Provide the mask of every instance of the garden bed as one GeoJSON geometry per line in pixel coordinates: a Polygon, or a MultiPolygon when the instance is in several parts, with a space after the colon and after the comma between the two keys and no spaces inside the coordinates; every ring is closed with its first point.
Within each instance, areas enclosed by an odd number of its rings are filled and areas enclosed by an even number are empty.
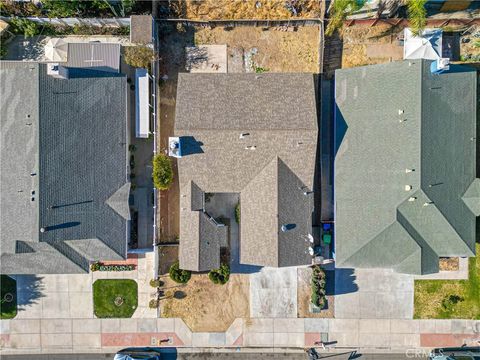
{"type": "Polygon", "coordinates": [[[476,250],[477,256],[469,259],[469,280],[415,280],[414,311],[414,318],[421,319],[480,319],[480,244],[476,244],[476,250]]]}
{"type": "Polygon", "coordinates": [[[134,280],[126,279],[104,279],[98,280],[93,284],[93,291],[94,313],[97,318],[127,318],[131,317],[137,308],[138,304],[138,285],[134,280]]]}
{"type": "Polygon", "coordinates": [[[14,318],[17,314],[17,296],[16,281],[12,278],[5,275],[1,275],[0,282],[1,288],[1,292],[0,296],[1,302],[0,306],[1,314],[1,319],[9,319],[14,318]]]}

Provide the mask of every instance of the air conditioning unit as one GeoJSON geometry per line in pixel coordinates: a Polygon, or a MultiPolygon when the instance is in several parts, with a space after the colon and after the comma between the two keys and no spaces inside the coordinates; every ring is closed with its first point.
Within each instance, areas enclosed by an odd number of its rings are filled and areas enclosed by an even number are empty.
{"type": "Polygon", "coordinates": [[[439,59],[432,62],[431,65],[431,73],[434,74],[440,74],[444,72],[449,70],[449,65],[450,61],[449,58],[439,58],[439,59]]]}

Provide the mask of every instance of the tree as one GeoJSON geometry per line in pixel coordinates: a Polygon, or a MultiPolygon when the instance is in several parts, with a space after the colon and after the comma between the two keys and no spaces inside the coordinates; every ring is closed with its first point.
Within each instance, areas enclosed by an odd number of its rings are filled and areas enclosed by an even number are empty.
{"type": "Polygon", "coordinates": [[[157,60],[157,58],[155,55],[154,50],[146,46],[130,46],[125,48],[125,62],[130,65],[137,68],[142,68],[149,69],[151,62],[157,60]]]}
{"type": "Polygon", "coordinates": [[[344,20],[351,14],[355,11],[363,7],[365,0],[334,0],[331,5],[329,11],[329,15],[327,27],[325,33],[325,35],[329,36],[333,35],[336,30],[342,27],[344,20]]]}
{"type": "Polygon", "coordinates": [[[426,25],[426,15],[427,15],[425,7],[426,0],[407,0],[407,10],[409,21],[410,28],[414,36],[420,36],[422,33],[426,25]]]}
{"type": "Polygon", "coordinates": [[[167,190],[173,182],[173,172],[171,159],[167,156],[163,154],[157,154],[153,160],[153,173],[152,175],[155,188],[162,190],[167,190]]]}

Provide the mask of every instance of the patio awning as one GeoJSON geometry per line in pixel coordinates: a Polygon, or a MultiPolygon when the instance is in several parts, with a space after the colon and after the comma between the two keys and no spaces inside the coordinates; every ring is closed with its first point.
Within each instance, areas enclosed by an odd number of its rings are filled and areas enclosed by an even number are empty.
{"type": "Polygon", "coordinates": [[[149,99],[150,95],[149,84],[149,79],[147,70],[145,69],[137,68],[135,74],[135,84],[136,106],[136,138],[148,138],[150,131],[150,122],[149,99]]]}
{"type": "Polygon", "coordinates": [[[412,60],[419,59],[436,60],[442,57],[442,29],[426,29],[423,31],[421,36],[414,36],[412,32],[409,28],[405,28],[404,33],[404,59],[408,59],[412,60]]]}

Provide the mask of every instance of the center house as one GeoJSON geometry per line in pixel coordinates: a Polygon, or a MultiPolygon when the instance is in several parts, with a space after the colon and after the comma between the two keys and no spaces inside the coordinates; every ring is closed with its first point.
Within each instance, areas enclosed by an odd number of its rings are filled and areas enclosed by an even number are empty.
{"type": "Polygon", "coordinates": [[[237,194],[240,200],[239,249],[229,248],[232,258],[239,253],[239,264],[275,267],[311,264],[312,218],[314,207],[313,190],[318,132],[314,75],[310,74],[179,74],[177,93],[175,134],[179,149],[177,153],[180,190],[180,267],[192,271],[207,271],[220,266],[220,249],[229,243],[229,224],[213,218],[205,208],[209,197],[219,193],[237,194]]]}

